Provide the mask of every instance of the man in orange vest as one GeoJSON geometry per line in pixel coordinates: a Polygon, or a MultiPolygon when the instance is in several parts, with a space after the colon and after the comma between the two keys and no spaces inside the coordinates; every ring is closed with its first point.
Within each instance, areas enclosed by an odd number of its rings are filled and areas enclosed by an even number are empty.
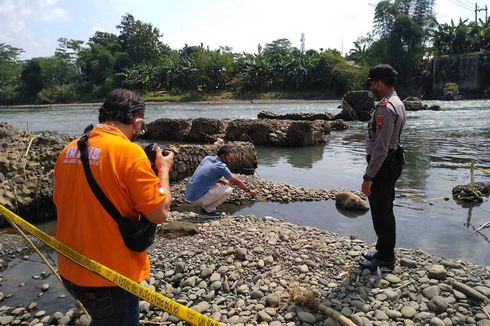
{"type": "MultiPolygon", "coordinates": [[[[156,160],[157,176],[153,170],[145,152],[140,146],[132,142],[142,125],[146,105],[133,91],[117,89],[110,93],[99,110],[99,122],[90,133],[88,139],[88,159],[94,179],[104,193],[124,218],[138,220],[142,213],[149,222],[157,224],[164,222],[168,215],[171,199],[169,180],[169,171],[173,163],[173,153],[163,156],[160,148],[156,148],[156,160]]],[[[149,258],[146,251],[141,252],[133,251],[125,245],[117,224],[101,204],[90,188],[81,162],[76,139],[63,149],[55,164],[55,180],[54,199],[57,209],[57,238],[71,248],[137,282],[148,278],[150,269],[149,258]]],[[[112,283],[74,263],[63,256],[58,255],[60,273],[69,292],[81,301],[91,316],[93,325],[99,326],[112,325],[139,325],[139,298],[117,287],[112,283]]]]}

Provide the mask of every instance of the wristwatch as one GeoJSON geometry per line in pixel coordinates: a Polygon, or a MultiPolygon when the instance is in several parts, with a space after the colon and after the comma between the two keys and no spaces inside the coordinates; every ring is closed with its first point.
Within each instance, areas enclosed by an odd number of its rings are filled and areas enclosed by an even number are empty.
{"type": "Polygon", "coordinates": [[[373,181],[373,178],[370,177],[366,174],[364,174],[363,179],[365,181],[373,181]]]}

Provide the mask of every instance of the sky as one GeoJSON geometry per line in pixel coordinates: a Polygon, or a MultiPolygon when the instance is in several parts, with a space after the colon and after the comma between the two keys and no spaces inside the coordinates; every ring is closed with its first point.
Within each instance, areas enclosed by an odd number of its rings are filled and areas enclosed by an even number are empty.
{"type": "MultiPolygon", "coordinates": [[[[116,25],[120,22],[122,14],[131,13],[136,19],[152,23],[163,35],[161,40],[175,50],[187,45],[197,45],[201,43],[213,49],[223,46],[231,46],[235,52],[257,52],[258,43],[263,45],[278,38],[288,38],[294,46],[300,47],[301,33],[305,34],[306,49],[334,48],[345,53],[351,49],[355,40],[371,30],[374,8],[379,0],[295,0],[112,0],[0,0],[0,42],[24,49],[21,59],[52,55],[57,46],[57,38],[62,37],[87,41],[97,30],[117,33],[116,25]]],[[[436,0],[436,15],[439,22],[448,22],[452,19],[474,19],[474,2],[470,0],[436,0]]],[[[490,0],[479,0],[477,5],[490,7],[490,0]]],[[[480,18],[484,18],[485,12],[479,12],[480,18]]]]}

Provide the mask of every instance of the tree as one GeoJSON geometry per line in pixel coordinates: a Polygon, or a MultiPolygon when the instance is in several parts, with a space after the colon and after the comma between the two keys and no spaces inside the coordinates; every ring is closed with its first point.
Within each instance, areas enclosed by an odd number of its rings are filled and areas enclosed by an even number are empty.
{"type": "Polygon", "coordinates": [[[24,51],[19,48],[13,47],[4,43],[0,43],[0,103],[11,104],[16,100],[19,94],[18,91],[18,87],[22,65],[18,60],[19,55],[24,51]]]}
{"type": "Polygon", "coordinates": [[[22,89],[22,93],[27,97],[31,99],[35,99],[37,95],[43,88],[43,84],[41,72],[41,67],[39,63],[36,59],[30,59],[23,68],[21,74],[22,89]]]}
{"type": "Polygon", "coordinates": [[[167,46],[160,41],[161,35],[158,29],[149,23],[144,23],[139,20],[136,20],[131,14],[127,14],[122,17],[121,23],[117,27],[120,32],[118,38],[123,49],[129,56],[134,64],[145,63],[148,67],[157,60],[159,56],[170,50],[167,46]]]}
{"type": "Polygon", "coordinates": [[[58,46],[55,51],[55,56],[59,57],[65,60],[70,63],[75,64],[78,58],[84,42],[80,40],[69,39],[65,38],[58,38],[58,46]]]}

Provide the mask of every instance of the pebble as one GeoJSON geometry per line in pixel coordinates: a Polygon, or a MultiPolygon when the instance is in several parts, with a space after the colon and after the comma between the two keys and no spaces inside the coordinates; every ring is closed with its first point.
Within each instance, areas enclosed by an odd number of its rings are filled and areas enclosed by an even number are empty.
{"type": "Polygon", "coordinates": [[[405,306],[401,309],[401,313],[403,317],[404,318],[409,319],[413,318],[416,314],[417,313],[415,309],[411,306],[405,306]]]}
{"type": "Polygon", "coordinates": [[[446,278],[447,272],[444,266],[443,265],[435,264],[430,267],[428,271],[428,277],[433,279],[442,280],[446,278]]]}
{"type": "Polygon", "coordinates": [[[297,315],[300,321],[311,324],[313,324],[316,322],[316,318],[312,313],[305,311],[299,311],[298,310],[297,315]]]}
{"type": "Polygon", "coordinates": [[[432,297],[429,303],[429,309],[439,314],[446,311],[448,307],[448,303],[447,302],[443,297],[437,295],[433,297],[432,297]]]}

